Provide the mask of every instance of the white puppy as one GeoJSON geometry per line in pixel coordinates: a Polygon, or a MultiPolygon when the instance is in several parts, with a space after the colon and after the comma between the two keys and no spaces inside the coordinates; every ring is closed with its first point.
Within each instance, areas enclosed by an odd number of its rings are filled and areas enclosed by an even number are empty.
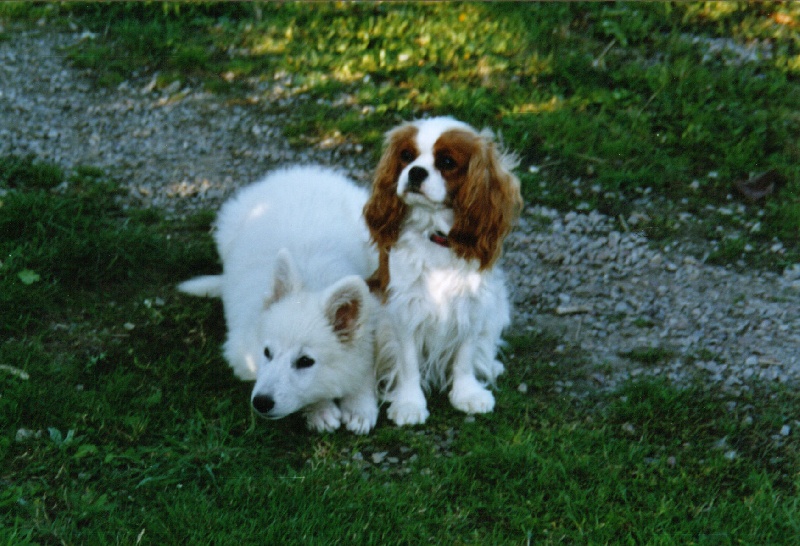
{"type": "Polygon", "coordinates": [[[241,191],[222,206],[217,219],[216,243],[223,265],[223,274],[195,278],[179,285],[180,290],[193,295],[222,297],[228,331],[223,353],[237,376],[244,380],[256,380],[251,399],[254,409],[267,418],[278,419],[303,408],[309,428],[323,432],[337,429],[342,423],[352,432],[367,433],[376,423],[378,412],[374,366],[374,315],[380,308],[369,293],[364,277],[376,269],[377,259],[361,214],[368,194],[345,177],[323,167],[309,166],[276,171],[241,191]]]}

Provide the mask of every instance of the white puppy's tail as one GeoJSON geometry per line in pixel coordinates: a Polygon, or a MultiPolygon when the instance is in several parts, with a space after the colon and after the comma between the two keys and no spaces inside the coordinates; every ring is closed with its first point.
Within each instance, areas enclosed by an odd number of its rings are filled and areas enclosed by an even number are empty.
{"type": "Polygon", "coordinates": [[[204,297],[221,297],[222,293],[222,275],[209,275],[194,278],[180,283],[177,287],[179,291],[192,295],[204,297]]]}

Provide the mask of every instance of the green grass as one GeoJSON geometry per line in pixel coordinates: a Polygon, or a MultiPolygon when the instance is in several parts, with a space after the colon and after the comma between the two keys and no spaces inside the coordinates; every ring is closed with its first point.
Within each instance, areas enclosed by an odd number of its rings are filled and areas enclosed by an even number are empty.
{"type": "MultiPolygon", "coordinates": [[[[616,392],[571,398],[560,385],[590,383],[582,355],[558,350],[559,340],[533,335],[511,339],[495,413],[467,422],[442,396],[431,399],[432,417],[424,427],[398,430],[382,417],[374,433],[364,438],[345,433],[309,434],[298,416],[274,422],[255,419],[248,406],[249,385],[236,381],[219,354],[224,330],[220,303],[177,295],[172,287],[180,280],[219,268],[208,233],[209,211],[184,220],[167,219],[156,210],[124,210],[115,204],[120,189],[99,170],[83,166],[67,179],[59,167],[28,157],[0,159],[0,365],[0,508],[0,544],[330,543],[631,544],[792,544],[800,532],[798,429],[800,398],[792,389],[756,384],[738,399],[700,384],[681,390],[660,382],[630,382],[616,392]]],[[[337,134],[337,141],[362,144],[364,153],[376,160],[382,132],[401,120],[429,114],[449,114],[497,129],[523,160],[522,178],[528,201],[572,211],[583,202],[617,218],[644,211],[648,218],[638,225],[658,244],[698,241],[711,262],[778,268],[799,260],[798,140],[799,8],[792,3],[583,4],[1,4],[0,23],[60,22],[98,33],[67,51],[74,65],[103,86],[158,73],[157,88],[164,91],[176,79],[204,86],[229,101],[254,96],[285,119],[285,136],[301,147],[337,134]],[[772,58],[736,66],[728,49],[705,58],[693,38],[732,38],[737,44],[769,39],[772,58]],[[789,181],[763,204],[741,203],[731,188],[734,180],[773,168],[789,181]],[[777,237],[785,253],[769,251],[777,237]]],[[[670,356],[664,348],[641,348],[628,355],[647,365],[670,356]]]]}
{"type": "Polygon", "coordinates": [[[667,349],[656,347],[638,347],[626,352],[620,353],[620,355],[636,362],[650,365],[669,360],[675,356],[673,352],[667,349]]]}
{"type": "MultiPolygon", "coordinates": [[[[224,333],[220,303],[177,295],[172,284],[199,271],[211,271],[218,265],[207,232],[209,215],[172,222],[141,211],[124,212],[113,204],[117,187],[96,170],[84,168],[67,181],[48,165],[19,170],[2,201],[0,289],[4,341],[0,347],[0,399],[0,542],[11,544],[205,543],[228,544],[258,542],[346,544],[444,543],[737,544],[791,543],[800,530],[797,433],[781,436],[782,426],[795,427],[800,401],[794,390],[757,387],[737,400],[701,386],[681,391],[659,382],[630,383],[615,393],[575,398],[556,392],[556,381],[587,381],[576,362],[581,356],[557,350],[558,340],[535,335],[512,338],[507,353],[508,373],[501,378],[497,412],[470,420],[450,407],[444,396],[433,396],[431,420],[423,427],[398,429],[382,418],[371,436],[308,433],[300,416],[273,422],[254,418],[248,406],[249,385],[236,381],[219,355],[224,333]],[[36,272],[37,281],[19,275],[24,271],[36,272]]],[[[36,162],[4,157],[2,174],[8,179],[9,166],[36,162]]]]}

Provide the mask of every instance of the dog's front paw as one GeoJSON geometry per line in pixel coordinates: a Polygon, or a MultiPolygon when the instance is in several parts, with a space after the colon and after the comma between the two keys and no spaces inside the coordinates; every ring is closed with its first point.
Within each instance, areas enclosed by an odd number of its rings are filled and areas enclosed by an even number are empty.
{"type": "Polygon", "coordinates": [[[342,416],[342,421],[345,425],[347,429],[356,434],[366,434],[370,432],[377,422],[377,411],[374,412],[374,415],[370,414],[362,414],[343,411],[342,416]]]}
{"type": "Polygon", "coordinates": [[[425,403],[421,404],[417,403],[400,401],[395,401],[388,407],[387,415],[397,426],[424,424],[427,419],[429,414],[425,403]]]}
{"type": "Polygon", "coordinates": [[[455,383],[449,394],[449,398],[452,406],[459,410],[469,414],[482,413],[487,413],[493,411],[495,404],[495,400],[493,394],[488,390],[477,382],[473,377],[468,379],[455,383]]]}
{"type": "Polygon", "coordinates": [[[313,406],[306,411],[306,418],[308,429],[318,432],[331,432],[336,430],[340,427],[342,420],[342,412],[335,403],[331,401],[322,402],[313,406]]]}
{"type": "Polygon", "coordinates": [[[341,420],[347,429],[357,434],[366,434],[375,426],[378,416],[378,409],[377,402],[374,398],[368,401],[367,400],[357,401],[343,400],[341,404],[341,420]]]}

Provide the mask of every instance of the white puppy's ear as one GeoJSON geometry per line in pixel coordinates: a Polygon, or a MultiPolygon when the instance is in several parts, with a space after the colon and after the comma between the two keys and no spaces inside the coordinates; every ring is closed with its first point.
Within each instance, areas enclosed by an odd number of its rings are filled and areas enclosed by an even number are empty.
{"type": "Polygon", "coordinates": [[[301,290],[301,282],[293,260],[288,250],[283,247],[278,253],[276,259],[274,274],[272,292],[268,293],[265,299],[264,306],[266,307],[278,301],[290,293],[301,290]]]}
{"type": "Polygon", "coordinates": [[[334,332],[341,342],[345,343],[354,339],[365,319],[367,299],[369,298],[369,291],[365,281],[359,276],[349,276],[342,279],[327,289],[324,298],[324,313],[334,332]]]}

